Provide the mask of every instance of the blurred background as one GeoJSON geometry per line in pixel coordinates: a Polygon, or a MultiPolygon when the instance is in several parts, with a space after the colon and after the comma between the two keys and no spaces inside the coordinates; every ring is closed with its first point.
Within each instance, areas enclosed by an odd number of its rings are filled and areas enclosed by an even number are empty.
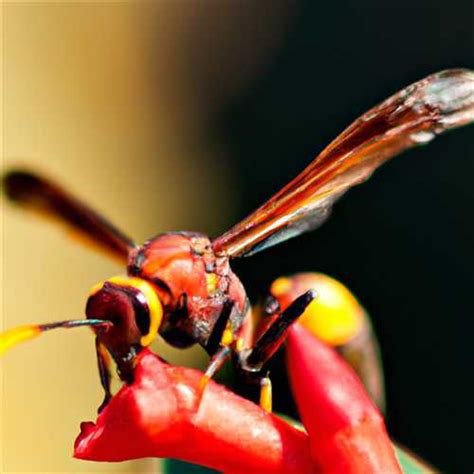
{"type": "MultiPolygon", "coordinates": [[[[3,168],[22,165],[38,169],[59,180],[140,242],[158,232],[180,229],[199,230],[216,236],[270,196],[298,172],[355,117],[400,88],[435,71],[452,67],[474,67],[474,3],[470,0],[398,2],[383,6],[373,0],[329,2],[274,0],[229,2],[188,0],[179,2],[67,3],[5,3],[2,7],[2,150],[3,168]]],[[[384,166],[370,182],[350,192],[335,208],[332,218],[319,230],[233,265],[255,302],[278,275],[310,270],[328,273],[348,285],[371,314],[381,345],[386,375],[388,429],[393,437],[446,472],[472,471],[473,377],[472,263],[474,256],[471,210],[474,204],[474,128],[459,129],[384,166]]],[[[82,420],[93,419],[101,396],[91,334],[86,330],[53,333],[9,353],[2,359],[2,472],[159,472],[154,460],[119,464],[97,464],[71,460],[72,444],[82,420]]],[[[2,210],[2,310],[4,327],[83,316],[86,294],[93,283],[123,271],[108,260],[66,239],[61,232],[4,204],[2,210]]],[[[201,350],[173,351],[158,342],[156,350],[175,363],[204,367],[206,359],[201,350]]],[[[283,370],[274,363],[275,409],[293,413],[283,370]]]]}

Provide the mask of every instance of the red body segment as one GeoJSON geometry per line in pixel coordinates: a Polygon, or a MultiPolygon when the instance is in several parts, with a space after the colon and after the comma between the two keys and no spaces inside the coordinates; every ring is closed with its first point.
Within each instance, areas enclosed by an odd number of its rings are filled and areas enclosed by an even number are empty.
{"type": "Polygon", "coordinates": [[[155,285],[164,308],[163,322],[159,332],[169,343],[181,347],[198,342],[211,353],[217,348],[222,333],[229,323],[233,334],[238,334],[246,315],[248,305],[244,287],[238,278],[231,270],[228,258],[215,256],[209,238],[203,234],[187,232],[160,234],[132,252],[129,260],[128,274],[148,280],[155,285]]]}

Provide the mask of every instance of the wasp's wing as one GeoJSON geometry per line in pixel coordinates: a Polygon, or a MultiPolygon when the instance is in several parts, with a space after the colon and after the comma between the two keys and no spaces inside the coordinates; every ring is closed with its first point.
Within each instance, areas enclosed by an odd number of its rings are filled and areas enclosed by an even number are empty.
{"type": "Polygon", "coordinates": [[[59,186],[37,175],[24,171],[10,171],[3,176],[3,184],[4,190],[10,199],[27,209],[38,212],[45,217],[51,218],[64,224],[71,230],[86,238],[88,242],[108,253],[126,262],[129,253],[135,246],[134,242],[122,233],[105,219],[87,206],[73,197],[59,186]]]}
{"type": "Polygon", "coordinates": [[[426,143],[443,131],[474,121],[474,72],[466,70],[447,70],[430,76],[409,86],[362,115],[331,143],[304,171],[256,211],[213,242],[215,253],[232,257],[246,256],[320,226],[328,216],[335,201],[351,187],[368,179],[377,167],[395,155],[413,146],[426,143]]]}

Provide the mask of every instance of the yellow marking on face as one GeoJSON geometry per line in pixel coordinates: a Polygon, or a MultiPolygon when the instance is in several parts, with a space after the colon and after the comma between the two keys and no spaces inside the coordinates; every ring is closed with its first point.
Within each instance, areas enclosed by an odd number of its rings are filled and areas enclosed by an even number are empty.
{"type": "Polygon", "coordinates": [[[106,281],[103,281],[96,284],[91,288],[89,292],[89,296],[91,296],[98,292],[103,286],[105,282],[106,281]]]}
{"type": "Polygon", "coordinates": [[[132,287],[138,290],[144,297],[147,302],[149,310],[150,322],[149,332],[146,335],[142,336],[140,342],[142,346],[149,346],[157,336],[163,315],[162,305],[153,284],[141,278],[124,276],[117,276],[109,279],[94,286],[91,290],[90,294],[94,294],[101,289],[105,282],[109,282],[124,287],[132,287]]]}
{"type": "Polygon", "coordinates": [[[18,327],[6,331],[0,334],[0,356],[7,350],[15,346],[20,343],[34,338],[41,334],[41,328],[37,325],[26,325],[18,327]]]}
{"type": "Polygon", "coordinates": [[[208,293],[212,293],[216,291],[217,290],[218,280],[218,276],[214,273],[206,273],[206,281],[207,289],[208,293]]]}
{"type": "Polygon", "coordinates": [[[280,277],[273,282],[270,289],[270,292],[276,297],[280,296],[286,293],[291,289],[293,285],[290,279],[286,277],[280,277]]]}
{"type": "Polygon", "coordinates": [[[356,336],[361,330],[364,324],[366,316],[364,311],[357,300],[347,288],[336,280],[324,275],[318,282],[315,288],[320,296],[310,304],[298,321],[320,339],[332,346],[340,346],[346,344],[356,336]]]}
{"type": "Polygon", "coordinates": [[[264,411],[268,412],[272,412],[272,388],[271,381],[268,377],[264,377],[266,378],[262,379],[260,390],[260,406],[264,411]]]}

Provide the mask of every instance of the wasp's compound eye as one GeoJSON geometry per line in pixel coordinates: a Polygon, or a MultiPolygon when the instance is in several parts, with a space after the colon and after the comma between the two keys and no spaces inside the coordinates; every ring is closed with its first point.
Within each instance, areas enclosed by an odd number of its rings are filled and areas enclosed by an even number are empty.
{"type": "Polygon", "coordinates": [[[128,347],[139,344],[142,336],[142,327],[145,331],[149,325],[148,308],[146,304],[142,304],[136,296],[127,288],[121,287],[112,283],[105,282],[102,287],[93,293],[89,298],[86,307],[86,314],[88,319],[101,319],[111,321],[113,325],[107,333],[100,335],[103,341],[109,348],[124,346],[128,347]],[[141,322],[140,326],[137,321],[141,322]]]}

